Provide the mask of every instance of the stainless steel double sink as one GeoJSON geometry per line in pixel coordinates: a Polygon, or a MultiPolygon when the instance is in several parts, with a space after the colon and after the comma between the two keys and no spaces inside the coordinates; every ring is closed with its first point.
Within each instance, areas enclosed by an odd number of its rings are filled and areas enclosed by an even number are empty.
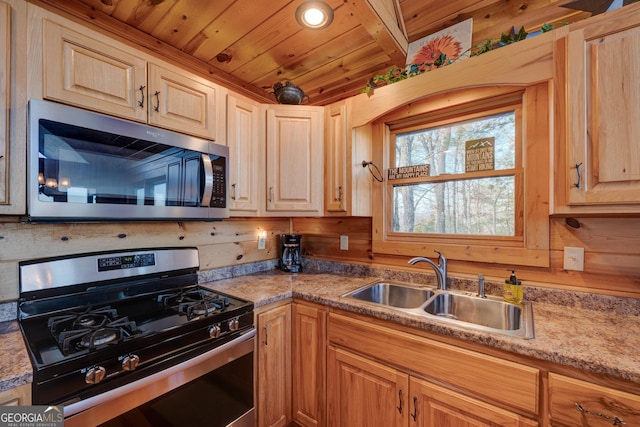
{"type": "Polygon", "coordinates": [[[518,305],[507,303],[502,298],[487,296],[483,298],[472,293],[452,290],[441,290],[422,288],[400,283],[388,281],[377,281],[341,295],[344,297],[388,307],[400,311],[440,319],[445,322],[526,339],[534,339],[533,312],[531,303],[526,301],[518,305]]]}

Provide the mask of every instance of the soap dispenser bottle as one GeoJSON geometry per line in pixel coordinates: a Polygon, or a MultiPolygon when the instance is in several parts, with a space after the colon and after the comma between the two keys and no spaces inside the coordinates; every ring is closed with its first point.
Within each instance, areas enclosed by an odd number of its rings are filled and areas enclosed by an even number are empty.
{"type": "Polygon", "coordinates": [[[514,304],[521,304],[523,300],[523,290],[521,282],[517,278],[515,274],[515,270],[511,270],[511,276],[505,282],[503,289],[503,299],[507,302],[514,304]]]}

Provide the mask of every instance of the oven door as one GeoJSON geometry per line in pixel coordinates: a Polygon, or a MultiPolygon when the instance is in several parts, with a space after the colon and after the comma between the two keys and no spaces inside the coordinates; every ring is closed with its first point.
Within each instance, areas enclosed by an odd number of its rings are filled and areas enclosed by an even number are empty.
{"type": "Polygon", "coordinates": [[[255,328],[247,333],[215,349],[165,370],[124,386],[65,407],[65,427],[82,426],[121,427],[134,425],[139,426],[154,426],[165,425],[190,427],[197,426],[222,427],[253,427],[255,422],[253,376],[255,328]]]}

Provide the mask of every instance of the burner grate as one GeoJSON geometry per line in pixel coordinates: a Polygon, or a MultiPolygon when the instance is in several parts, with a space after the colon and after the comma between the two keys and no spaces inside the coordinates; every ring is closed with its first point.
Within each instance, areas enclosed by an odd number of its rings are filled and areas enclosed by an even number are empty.
{"type": "Polygon", "coordinates": [[[59,315],[50,317],[47,323],[50,331],[56,340],[60,348],[65,355],[72,354],[85,349],[93,350],[101,346],[119,342],[128,337],[139,333],[136,323],[131,321],[126,317],[119,317],[117,311],[108,306],[93,309],[89,308],[81,312],[72,311],[59,315]]]}
{"type": "Polygon", "coordinates": [[[172,308],[178,311],[181,315],[186,315],[189,320],[197,318],[201,316],[206,316],[223,310],[229,306],[229,298],[204,289],[199,288],[195,289],[182,290],[171,294],[158,295],[158,302],[162,302],[166,308],[172,308]]]}

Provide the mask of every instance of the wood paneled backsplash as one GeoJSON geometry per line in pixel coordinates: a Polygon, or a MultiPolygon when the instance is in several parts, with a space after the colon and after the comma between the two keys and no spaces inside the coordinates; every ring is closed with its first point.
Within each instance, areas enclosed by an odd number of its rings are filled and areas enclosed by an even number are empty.
{"type": "MultiPolygon", "coordinates": [[[[180,222],[84,224],[30,224],[0,223],[0,301],[15,300],[18,295],[18,262],[50,256],[61,256],[92,251],[173,246],[183,247],[194,246],[200,249],[201,270],[278,258],[279,234],[291,232],[303,234],[304,257],[408,269],[416,268],[407,265],[407,258],[373,254],[371,250],[371,217],[340,217],[308,218],[278,218],[231,219],[218,222],[180,222]],[[257,251],[257,233],[265,229],[268,235],[266,250],[257,251]],[[348,235],[349,250],[340,250],[340,235],[348,235]]],[[[515,268],[520,278],[527,284],[608,294],[640,297],[640,218],[579,218],[579,229],[567,225],[564,218],[551,218],[550,223],[550,268],[536,268],[490,264],[481,262],[461,262],[449,260],[449,274],[455,276],[472,277],[482,272],[489,280],[500,280],[508,275],[506,269],[515,268]],[[563,250],[565,246],[585,247],[585,272],[563,271],[563,250]]]]}
{"type": "MultiPolygon", "coordinates": [[[[507,269],[514,268],[525,284],[615,295],[640,297],[640,218],[578,218],[579,228],[570,227],[564,218],[550,218],[550,268],[525,267],[474,262],[449,261],[448,270],[450,275],[472,277],[480,273],[492,280],[501,280],[508,277],[507,269]],[[564,247],[584,247],[585,253],[584,272],[563,270],[564,247]]],[[[418,268],[407,265],[408,257],[373,254],[371,250],[371,219],[362,217],[342,217],[338,218],[292,218],[292,232],[303,234],[303,246],[307,256],[313,258],[410,269],[418,268]],[[342,233],[349,236],[349,251],[339,250],[339,237],[342,233]]],[[[430,256],[434,254],[414,254],[418,256],[430,256]]]]}
{"type": "Polygon", "coordinates": [[[279,234],[290,232],[290,219],[258,218],[254,219],[232,219],[219,222],[180,222],[116,223],[36,224],[0,223],[0,297],[0,301],[17,299],[19,291],[18,266],[19,261],[105,250],[124,250],[136,248],[167,247],[198,247],[200,256],[200,269],[204,270],[277,258],[279,249],[279,234]],[[266,250],[257,250],[258,231],[267,230],[266,250]]]}

